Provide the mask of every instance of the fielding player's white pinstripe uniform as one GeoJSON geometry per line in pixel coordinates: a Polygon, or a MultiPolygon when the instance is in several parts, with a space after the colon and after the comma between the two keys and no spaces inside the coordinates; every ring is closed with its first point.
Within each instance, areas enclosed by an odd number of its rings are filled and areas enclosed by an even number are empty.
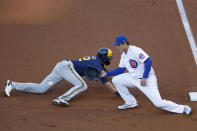
{"type": "MultiPolygon", "coordinates": [[[[119,49],[123,48],[127,49],[122,52],[122,53],[119,65],[119,68],[126,68],[128,71],[128,73],[119,74],[112,79],[112,81],[119,93],[122,98],[125,102],[125,104],[121,106],[119,106],[119,109],[125,109],[135,107],[137,106],[137,102],[134,96],[129,92],[128,87],[131,88],[137,87],[140,91],[142,91],[144,95],[148,97],[155,106],[164,110],[175,113],[184,113],[189,114],[191,113],[191,109],[189,106],[176,104],[176,103],[161,98],[158,88],[157,81],[153,68],[151,67],[150,71],[146,79],[146,83],[143,87],[141,84],[141,80],[144,79],[143,76],[145,69],[145,61],[150,58],[147,53],[146,53],[140,48],[126,44],[126,42],[119,42],[122,44],[118,44],[116,43],[113,45],[117,45],[119,49]],[[186,110],[190,112],[186,112],[186,111],[186,110]]],[[[126,38],[121,36],[121,37],[117,39],[124,38],[126,38]]]]}

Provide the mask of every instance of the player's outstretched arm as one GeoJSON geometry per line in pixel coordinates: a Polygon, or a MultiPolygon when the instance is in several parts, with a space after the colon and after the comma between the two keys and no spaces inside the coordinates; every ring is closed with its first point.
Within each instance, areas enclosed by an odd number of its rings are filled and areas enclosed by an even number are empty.
{"type": "Polygon", "coordinates": [[[111,82],[109,82],[109,81],[103,84],[106,86],[114,93],[118,96],[119,96],[119,93],[118,92],[111,82]]]}

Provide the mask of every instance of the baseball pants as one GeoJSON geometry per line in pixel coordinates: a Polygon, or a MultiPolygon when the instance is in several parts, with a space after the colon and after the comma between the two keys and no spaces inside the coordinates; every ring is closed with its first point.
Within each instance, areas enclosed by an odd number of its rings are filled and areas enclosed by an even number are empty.
{"type": "Polygon", "coordinates": [[[142,91],[145,96],[148,97],[151,102],[157,107],[170,112],[177,113],[183,113],[184,109],[184,105],[180,105],[168,100],[162,99],[159,92],[157,83],[157,79],[155,75],[154,74],[148,77],[147,79],[146,86],[142,86],[140,85],[141,79],[134,78],[130,73],[124,73],[119,75],[118,75],[113,78],[112,81],[119,93],[122,98],[125,102],[126,104],[135,103],[137,104],[137,102],[134,96],[129,92],[128,87],[130,88],[134,88],[136,87],[141,91],[142,91]]]}
{"type": "Polygon", "coordinates": [[[12,86],[15,90],[27,92],[36,93],[44,93],[46,92],[57,83],[61,81],[61,80],[65,80],[74,85],[72,88],[62,95],[59,97],[62,97],[67,101],[71,100],[72,98],[81,92],[86,90],[87,88],[87,84],[75,70],[71,61],[64,60],[60,62],[56,64],[56,65],[50,74],[40,83],[26,83],[12,82],[12,86]]]}

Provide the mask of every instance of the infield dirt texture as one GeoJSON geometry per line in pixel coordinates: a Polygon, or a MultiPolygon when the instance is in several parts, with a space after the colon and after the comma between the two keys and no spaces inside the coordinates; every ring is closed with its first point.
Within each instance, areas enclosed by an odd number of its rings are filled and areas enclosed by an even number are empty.
{"type": "MultiPolygon", "coordinates": [[[[193,57],[175,0],[16,0],[0,0],[0,89],[1,93],[0,100],[0,130],[3,131],[103,131],[197,131],[197,102],[189,102],[188,92],[193,91],[197,91],[197,69],[193,57]],[[71,107],[60,107],[52,105],[52,100],[66,91],[73,86],[65,81],[58,84],[45,94],[33,94],[13,91],[10,98],[4,96],[4,84],[7,79],[22,82],[39,82],[50,73],[56,63],[64,59],[75,59],[83,56],[96,55],[97,50],[102,47],[112,48],[114,58],[111,66],[107,69],[112,69],[117,67],[119,63],[120,53],[112,44],[118,34],[125,34],[131,43],[145,50],[151,57],[153,61],[153,66],[157,76],[159,88],[162,98],[170,100],[180,104],[187,104],[191,106],[193,110],[192,115],[188,116],[181,114],[173,114],[157,108],[137,89],[129,89],[139,102],[139,108],[120,111],[116,107],[124,103],[122,99],[118,97],[100,83],[90,82],[86,80],[88,85],[89,89],[75,97],[70,103],[71,107]]],[[[197,40],[197,0],[182,0],[195,38],[197,40]]]]}

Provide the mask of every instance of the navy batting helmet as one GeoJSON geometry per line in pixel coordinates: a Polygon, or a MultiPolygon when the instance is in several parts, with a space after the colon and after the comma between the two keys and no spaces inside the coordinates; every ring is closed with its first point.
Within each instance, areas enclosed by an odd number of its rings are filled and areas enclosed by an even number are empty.
{"type": "Polygon", "coordinates": [[[106,65],[110,65],[110,61],[113,57],[112,54],[112,50],[107,48],[100,48],[97,53],[97,55],[102,62],[106,65]]]}

